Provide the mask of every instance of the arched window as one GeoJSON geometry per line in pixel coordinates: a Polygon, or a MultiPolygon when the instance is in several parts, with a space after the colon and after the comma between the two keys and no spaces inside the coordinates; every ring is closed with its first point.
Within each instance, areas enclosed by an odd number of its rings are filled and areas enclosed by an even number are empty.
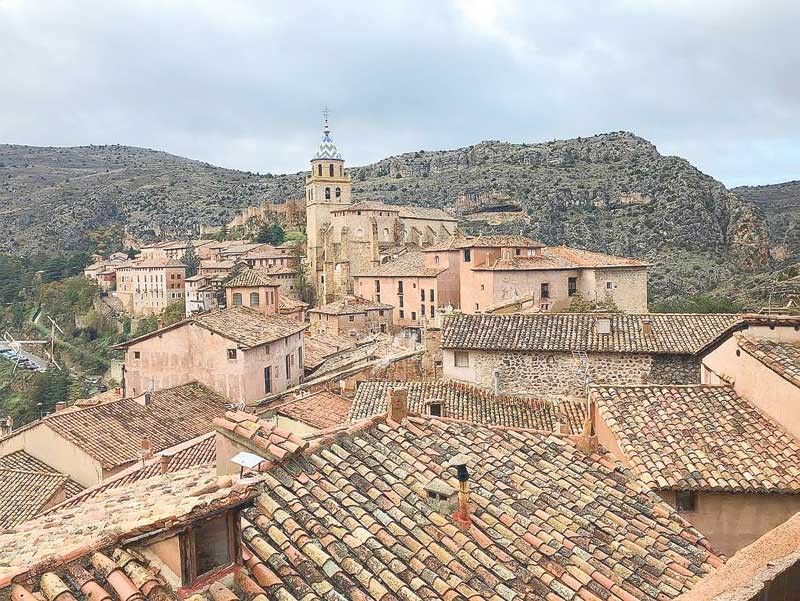
{"type": "Polygon", "coordinates": [[[334,166],[335,165],[331,164],[329,166],[329,176],[332,177],[334,176],[334,166]]]}
{"type": "Polygon", "coordinates": [[[437,254],[434,258],[434,261],[435,265],[439,265],[440,261],[440,258],[437,254]]]}
{"type": "Polygon", "coordinates": [[[260,297],[258,292],[251,292],[250,295],[250,306],[252,307],[256,307],[260,305],[260,297]]]}
{"type": "Polygon", "coordinates": [[[383,235],[385,240],[389,240],[390,233],[388,228],[384,228],[383,231],[383,235]]]}
{"type": "Polygon", "coordinates": [[[339,176],[342,177],[343,175],[343,168],[341,164],[339,167],[339,176]]]}
{"type": "Polygon", "coordinates": [[[320,163],[318,166],[318,175],[321,176],[322,176],[322,166],[320,163]]]}
{"type": "Polygon", "coordinates": [[[242,304],[242,294],[240,293],[234,293],[233,296],[233,305],[236,306],[241,306],[242,304]]]}
{"type": "Polygon", "coordinates": [[[335,196],[336,198],[340,198],[341,194],[341,189],[340,187],[336,187],[335,190],[335,196]]]}
{"type": "Polygon", "coordinates": [[[330,199],[331,197],[331,192],[329,187],[326,187],[325,190],[325,199],[330,199]]]}
{"type": "Polygon", "coordinates": [[[364,232],[363,229],[359,228],[356,231],[356,236],[358,240],[362,240],[364,236],[364,232]]]}

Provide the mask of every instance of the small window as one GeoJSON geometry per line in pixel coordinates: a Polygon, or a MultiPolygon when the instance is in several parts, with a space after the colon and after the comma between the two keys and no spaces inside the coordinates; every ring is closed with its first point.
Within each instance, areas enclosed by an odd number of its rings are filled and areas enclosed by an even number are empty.
{"type": "Polygon", "coordinates": [[[432,305],[430,308],[430,317],[433,318],[435,317],[435,307],[432,305]]]}
{"type": "Polygon", "coordinates": [[[676,503],[676,508],[678,512],[693,512],[696,510],[697,496],[695,491],[676,491],[675,495],[676,503]]]}
{"type": "Polygon", "coordinates": [[[613,289],[613,282],[611,281],[607,281],[606,284],[606,289],[609,290],[613,289]]]}
{"type": "Polygon", "coordinates": [[[424,289],[420,289],[420,299],[423,303],[425,300],[425,291],[424,289]]]}
{"type": "Polygon", "coordinates": [[[464,254],[463,252],[464,260],[464,261],[468,263],[471,262],[471,249],[467,248],[469,249],[464,249],[464,254]]]}
{"type": "Polygon", "coordinates": [[[420,312],[422,317],[425,317],[426,313],[426,309],[425,305],[421,305],[420,312]]]}
{"type": "Polygon", "coordinates": [[[340,187],[336,187],[335,190],[335,196],[336,198],[340,198],[341,196],[341,189],[340,187]]]}
{"type": "Polygon", "coordinates": [[[250,305],[251,307],[255,307],[259,306],[260,302],[259,292],[253,292],[251,293],[250,294],[250,305]]]}
{"type": "Polygon", "coordinates": [[[398,290],[398,294],[401,295],[403,294],[403,281],[401,280],[399,281],[398,282],[398,287],[397,285],[398,290]]]}
{"type": "Polygon", "coordinates": [[[289,379],[291,378],[291,363],[292,359],[290,355],[286,355],[285,358],[286,378],[289,379]]]}
{"type": "Polygon", "coordinates": [[[400,309],[402,310],[399,310],[399,318],[402,319],[404,318],[404,310],[400,309]]]}
{"type": "Polygon", "coordinates": [[[242,294],[240,293],[234,293],[233,296],[233,305],[236,306],[240,306],[243,304],[242,301],[242,294]]]}
{"type": "Polygon", "coordinates": [[[475,303],[475,310],[477,313],[480,309],[479,308],[479,303],[475,303]]]}
{"type": "Polygon", "coordinates": [[[318,165],[318,175],[321,176],[322,176],[322,164],[318,165]]]}
{"type": "Polygon", "coordinates": [[[140,351],[134,351],[133,354],[133,358],[136,359],[140,359],[140,351]]]}
{"type": "Polygon", "coordinates": [[[429,289],[429,300],[430,302],[434,302],[435,298],[434,289],[429,289]]]}
{"type": "Polygon", "coordinates": [[[379,310],[379,315],[380,317],[384,317],[385,311],[383,310],[379,310]]]}
{"type": "Polygon", "coordinates": [[[442,404],[438,402],[432,402],[429,406],[429,415],[437,417],[442,417],[442,404]]]}
{"type": "Polygon", "coordinates": [[[237,357],[237,349],[233,348],[231,349],[227,349],[227,358],[230,360],[235,360],[237,357]]]}
{"type": "Polygon", "coordinates": [[[376,293],[380,293],[381,291],[380,280],[374,280],[375,287],[375,291],[376,293]]]}
{"type": "Polygon", "coordinates": [[[516,248],[515,251],[515,255],[517,256],[521,256],[521,248],[516,248]]]}
{"type": "Polygon", "coordinates": [[[412,321],[415,321],[417,318],[416,312],[412,311],[411,316],[412,321]]]}
{"type": "Polygon", "coordinates": [[[455,367],[469,367],[469,353],[466,351],[454,351],[454,363],[455,367]]]}
{"type": "Polygon", "coordinates": [[[380,332],[385,334],[387,331],[387,329],[386,324],[380,324],[380,332]]]}
{"type": "Polygon", "coordinates": [[[334,166],[333,164],[329,164],[329,177],[334,177],[334,166]]]}
{"type": "Polygon", "coordinates": [[[190,529],[187,544],[183,547],[188,550],[187,564],[189,568],[184,575],[184,584],[190,584],[207,574],[215,572],[227,567],[233,563],[237,552],[233,522],[228,515],[224,515],[198,523],[190,529]]]}
{"type": "Polygon", "coordinates": [[[355,316],[353,315],[349,315],[348,317],[348,321],[350,322],[354,322],[355,316]]]}
{"type": "Polygon", "coordinates": [[[331,192],[330,187],[326,187],[324,191],[324,196],[326,200],[330,199],[331,197],[331,192]]]}
{"type": "Polygon", "coordinates": [[[549,283],[541,283],[540,290],[540,295],[542,299],[548,299],[549,297],[549,283]]]}
{"type": "Polygon", "coordinates": [[[434,261],[435,265],[439,265],[440,263],[440,258],[437,254],[434,258],[434,261]]]}
{"type": "Polygon", "coordinates": [[[568,295],[570,296],[574,296],[577,292],[577,277],[569,277],[568,280],[568,295]]]}

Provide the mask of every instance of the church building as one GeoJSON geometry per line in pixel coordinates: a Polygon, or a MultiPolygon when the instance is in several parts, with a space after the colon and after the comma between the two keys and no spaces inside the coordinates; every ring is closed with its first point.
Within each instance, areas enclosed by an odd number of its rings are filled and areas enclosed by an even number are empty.
{"type": "Polygon", "coordinates": [[[379,201],[363,201],[353,205],[351,175],[345,171],[343,158],[332,139],[326,113],[322,140],[311,163],[311,172],[305,183],[307,251],[310,275],[320,303],[328,303],[343,295],[353,293],[353,274],[363,273],[377,266],[400,247],[413,246],[424,247],[447,240],[455,232],[457,220],[442,209],[386,204],[379,201]]]}

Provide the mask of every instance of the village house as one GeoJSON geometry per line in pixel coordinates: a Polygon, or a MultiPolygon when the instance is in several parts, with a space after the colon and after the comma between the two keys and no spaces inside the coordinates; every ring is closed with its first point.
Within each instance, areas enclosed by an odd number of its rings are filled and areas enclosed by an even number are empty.
{"type": "Polygon", "coordinates": [[[245,263],[250,267],[297,267],[299,264],[299,258],[292,248],[285,246],[277,246],[265,245],[254,250],[246,252],[239,257],[239,261],[245,263]]]}
{"type": "Polygon", "coordinates": [[[382,303],[373,302],[357,296],[347,295],[335,301],[308,311],[311,326],[322,332],[340,336],[347,336],[358,337],[364,335],[379,333],[393,333],[392,306],[382,303]]]}
{"type": "Polygon", "coordinates": [[[208,258],[212,255],[210,246],[215,241],[203,239],[197,239],[195,240],[173,241],[156,242],[151,244],[143,245],[140,249],[140,258],[147,259],[157,259],[170,258],[180,261],[191,248],[199,258],[208,258]]]}
{"type": "Polygon", "coordinates": [[[277,315],[280,311],[280,284],[271,278],[265,270],[258,268],[245,268],[224,283],[226,307],[245,306],[264,315],[277,315]]]}
{"type": "Polygon", "coordinates": [[[0,597],[26,601],[54,592],[82,599],[89,590],[94,597],[148,598],[156,592],[161,600],[306,599],[323,596],[346,599],[427,598],[518,599],[571,598],[670,599],[682,594],[723,563],[699,532],[601,455],[582,451],[582,438],[478,425],[439,418],[407,416],[401,391],[394,395],[388,414],[305,440],[255,416],[233,411],[216,420],[216,472],[202,466],[159,476],[86,499],[80,513],[71,508],[57,510],[0,537],[0,597]]]}
{"type": "Polygon", "coordinates": [[[234,306],[197,314],[171,325],[123,343],[116,347],[125,351],[124,388],[125,395],[136,395],[148,390],[157,390],[195,380],[202,382],[234,402],[254,402],[267,395],[299,384],[303,376],[303,335],[306,325],[278,315],[265,315],[245,306],[234,306]]]}
{"type": "Polygon", "coordinates": [[[202,259],[199,264],[198,273],[199,275],[210,276],[218,276],[227,277],[237,264],[233,261],[221,261],[214,259],[202,259]]]}
{"type": "Polygon", "coordinates": [[[688,521],[707,537],[714,548],[726,555],[731,555],[800,511],[800,445],[796,439],[729,386],[692,385],[688,386],[592,386],[590,394],[594,430],[598,442],[632,470],[643,483],[662,497],[688,521]]]}
{"type": "Polygon", "coordinates": [[[306,318],[306,313],[308,309],[309,305],[306,303],[297,299],[281,294],[279,302],[279,314],[285,317],[293,319],[300,322],[305,322],[306,318]]]}
{"type": "Polygon", "coordinates": [[[701,382],[708,384],[730,384],[740,396],[746,398],[761,410],[783,426],[795,437],[800,438],[800,317],[769,317],[757,315],[748,315],[718,338],[703,351],[702,358],[701,382]]]}
{"type": "Polygon", "coordinates": [[[224,414],[227,400],[207,387],[192,381],[183,385],[112,400],[88,407],[71,407],[63,409],[22,427],[0,439],[0,464],[19,472],[12,488],[7,480],[0,491],[0,506],[20,508],[26,492],[35,491],[37,496],[31,498],[32,504],[24,504],[24,511],[35,510],[36,514],[58,497],[54,483],[48,483],[48,490],[55,491],[50,500],[36,507],[43,499],[35,500],[40,495],[45,496],[42,473],[51,474],[46,480],[53,480],[56,473],[61,475],[64,498],[113,476],[142,459],[143,447],[149,452],[158,452],[211,431],[211,420],[224,414]]]}
{"type": "Polygon", "coordinates": [[[392,261],[378,265],[354,275],[353,279],[355,292],[359,296],[375,302],[393,306],[393,324],[396,329],[411,331],[419,341],[424,329],[438,325],[437,317],[442,307],[458,304],[458,285],[452,276],[457,276],[455,269],[444,260],[437,261],[436,255],[416,250],[409,250],[392,261]]]}
{"type": "Polygon", "coordinates": [[[473,384],[495,390],[499,393],[532,396],[536,398],[555,398],[565,395],[584,397],[588,383],[625,384],[691,384],[700,382],[700,351],[738,321],[740,316],[729,314],[645,314],[537,313],[504,315],[475,315],[453,314],[443,318],[441,346],[444,378],[473,384]]]}
{"type": "Polygon", "coordinates": [[[218,294],[222,287],[222,277],[218,276],[199,274],[185,278],[185,315],[188,316],[198,312],[206,311],[217,308],[218,304],[218,294]]]}
{"type": "Polygon", "coordinates": [[[116,267],[116,297],[121,303],[125,311],[132,316],[137,317],[160,313],[169,305],[177,303],[184,304],[185,280],[186,266],[178,260],[169,258],[154,258],[150,259],[134,259],[116,267]]]}
{"type": "Polygon", "coordinates": [[[103,292],[109,292],[115,290],[116,286],[116,268],[127,261],[127,256],[125,260],[110,260],[102,259],[91,264],[84,269],[83,273],[85,277],[95,280],[99,288],[103,292]]]}
{"type": "Polygon", "coordinates": [[[330,131],[326,119],[321,143],[311,163],[311,172],[305,183],[307,251],[311,282],[321,303],[331,302],[341,295],[354,293],[352,274],[362,273],[381,263],[381,249],[408,244],[424,246],[445,240],[455,231],[456,219],[441,209],[385,204],[381,202],[367,201],[353,204],[351,196],[352,178],[344,170],[344,160],[330,136],[330,131]]]}

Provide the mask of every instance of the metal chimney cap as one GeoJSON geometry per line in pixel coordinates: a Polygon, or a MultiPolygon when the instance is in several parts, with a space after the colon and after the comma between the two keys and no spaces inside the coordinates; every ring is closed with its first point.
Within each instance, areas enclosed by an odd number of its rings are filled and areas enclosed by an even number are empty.
{"type": "Polygon", "coordinates": [[[471,461],[471,457],[468,455],[463,453],[459,453],[450,459],[445,463],[445,467],[450,467],[465,466],[471,461]]]}

